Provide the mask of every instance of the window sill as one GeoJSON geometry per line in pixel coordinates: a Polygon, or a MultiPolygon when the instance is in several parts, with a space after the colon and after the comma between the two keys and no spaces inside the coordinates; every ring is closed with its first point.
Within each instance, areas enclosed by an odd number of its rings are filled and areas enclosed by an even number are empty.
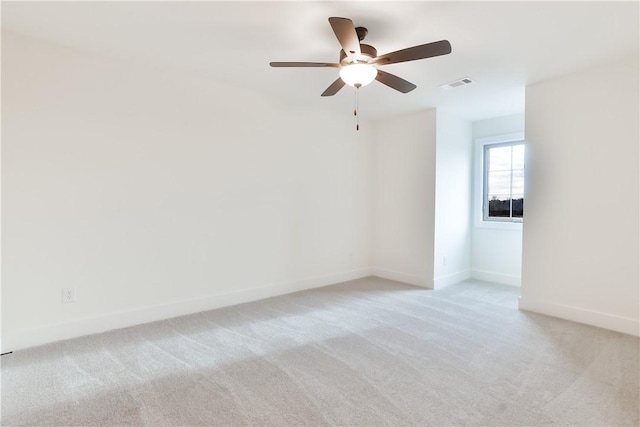
{"type": "Polygon", "coordinates": [[[521,231],[523,222],[493,221],[476,221],[474,225],[476,228],[491,229],[508,230],[521,231]]]}

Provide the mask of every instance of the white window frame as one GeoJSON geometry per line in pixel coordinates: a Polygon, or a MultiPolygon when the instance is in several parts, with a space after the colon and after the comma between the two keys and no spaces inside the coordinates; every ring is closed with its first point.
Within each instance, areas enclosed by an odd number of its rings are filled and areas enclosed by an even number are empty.
{"type": "Polygon", "coordinates": [[[512,133],[474,139],[474,191],[473,222],[475,227],[480,228],[490,228],[508,230],[522,230],[522,220],[517,220],[509,219],[505,220],[495,219],[484,220],[484,205],[485,181],[485,163],[484,154],[486,145],[491,145],[505,143],[525,143],[526,148],[526,141],[524,137],[524,132],[512,133]]]}
{"type": "MultiPolygon", "coordinates": [[[[524,218],[511,217],[489,217],[488,184],[489,170],[488,150],[495,147],[512,147],[518,145],[524,145],[524,140],[520,140],[518,141],[513,141],[488,144],[490,143],[483,144],[483,194],[482,198],[483,208],[483,221],[510,222],[522,222],[524,218]]],[[[511,168],[510,192],[512,192],[513,179],[513,173],[511,168]]],[[[512,213],[512,200],[510,200],[510,213],[512,213]]],[[[513,162],[513,154],[511,159],[513,162]]],[[[510,195],[512,198],[512,193],[510,195]]]]}

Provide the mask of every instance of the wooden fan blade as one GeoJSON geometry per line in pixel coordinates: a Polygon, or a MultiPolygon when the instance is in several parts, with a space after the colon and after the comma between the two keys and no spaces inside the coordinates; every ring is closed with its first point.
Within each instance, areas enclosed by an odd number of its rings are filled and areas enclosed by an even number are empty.
{"type": "Polygon", "coordinates": [[[340,67],[340,65],[336,63],[328,63],[306,62],[270,62],[270,67],[340,67]]]}
{"type": "Polygon", "coordinates": [[[345,84],[343,80],[339,78],[331,84],[321,95],[322,96],[332,96],[336,94],[345,84]]]}
{"type": "Polygon", "coordinates": [[[379,70],[378,71],[376,80],[394,89],[403,93],[407,93],[415,89],[417,86],[399,77],[389,73],[379,70]]]}
{"type": "Polygon", "coordinates": [[[334,32],[346,55],[351,58],[357,58],[361,55],[360,42],[353,23],[349,18],[330,17],[329,22],[334,32]]]}
{"type": "Polygon", "coordinates": [[[452,51],[450,43],[446,40],[439,41],[412,47],[385,54],[372,59],[369,63],[375,63],[381,65],[391,64],[428,58],[448,54],[452,51]]]}

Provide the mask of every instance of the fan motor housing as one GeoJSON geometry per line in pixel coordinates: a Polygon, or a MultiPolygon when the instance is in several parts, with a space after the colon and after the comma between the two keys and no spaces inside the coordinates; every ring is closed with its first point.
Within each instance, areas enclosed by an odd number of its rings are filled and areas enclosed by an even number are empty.
{"type": "MultiPolygon", "coordinates": [[[[377,57],[377,50],[373,46],[366,44],[360,44],[361,56],[357,62],[363,62],[365,63],[374,58],[377,57]]],[[[350,59],[342,49],[340,52],[340,61],[339,61],[341,65],[347,65],[351,63],[350,59]]]]}

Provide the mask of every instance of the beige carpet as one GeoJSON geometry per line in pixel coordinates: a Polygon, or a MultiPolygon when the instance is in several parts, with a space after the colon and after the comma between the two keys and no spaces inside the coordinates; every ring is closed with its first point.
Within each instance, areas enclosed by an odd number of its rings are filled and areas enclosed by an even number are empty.
{"type": "Polygon", "coordinates": [[[151,425],[422,425],[639,425],[639,340],[634,337],[516,310],[518,289],[470,281],[438,291],[429,291],[381,279],[371,278],[30,349],[2,357],[2,425],[151,425]]]}

